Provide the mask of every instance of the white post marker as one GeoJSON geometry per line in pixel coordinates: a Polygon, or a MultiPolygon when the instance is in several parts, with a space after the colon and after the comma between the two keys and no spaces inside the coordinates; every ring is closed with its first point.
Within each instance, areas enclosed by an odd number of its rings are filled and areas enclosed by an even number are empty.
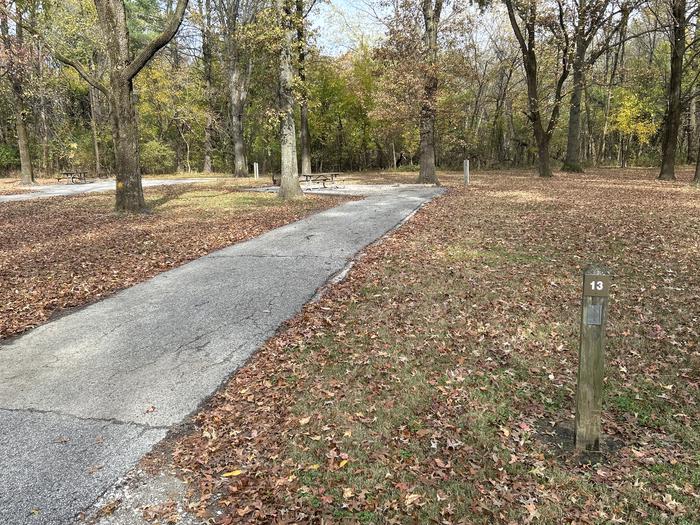
{"type": "Polygon", "coordinates": [[[470,162],[467,158],[464,161],[464,186],[469,185],[470,181],[470,162]]]}
{"type": "Polygon", "coordinates": [[[259,167],[257,162],[256,161],[253,165],[254,169],[254,178],[257,179],[259,178],[259,167]]]}

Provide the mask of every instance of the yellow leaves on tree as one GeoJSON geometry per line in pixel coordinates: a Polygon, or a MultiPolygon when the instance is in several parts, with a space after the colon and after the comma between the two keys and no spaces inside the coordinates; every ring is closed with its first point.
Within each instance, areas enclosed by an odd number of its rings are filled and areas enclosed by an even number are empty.
{"type": "Polygon", "coordinates": [[[637,94],[627,90],[621,90],[619,98],[619,106],[617,112],[613,115],[612,124],[613,129],[627,136],[631,136],[636,137],[641,144],[648,144],[651,138],[658,129],[658,124],[656,121],[652,106],[638,97],[637,94]]]}

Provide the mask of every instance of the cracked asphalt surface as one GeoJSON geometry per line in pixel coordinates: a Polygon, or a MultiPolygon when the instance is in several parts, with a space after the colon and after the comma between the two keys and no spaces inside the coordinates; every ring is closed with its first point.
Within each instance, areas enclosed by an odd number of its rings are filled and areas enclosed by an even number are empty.
{"type": "Polygon", "coordinates": [[[348,203],[211,254],[37,328],[16,339],[0,344],[0,522],[4,525],[47,525],[72,523],[80,512],[88,509],[166,435],[168,429],[186,419],[288,319],[297,313],[330,278],[342,270],[361,249],[380,238],[442,190],[420,186],[375,188],[366,199],[348,203]]]}

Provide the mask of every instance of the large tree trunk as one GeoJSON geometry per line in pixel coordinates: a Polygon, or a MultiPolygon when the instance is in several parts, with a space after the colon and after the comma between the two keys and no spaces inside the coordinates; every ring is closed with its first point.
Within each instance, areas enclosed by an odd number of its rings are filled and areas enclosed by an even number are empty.
{"type": "Polygon", "coordinates": [[[278,14],[284,33],[280,51],[279,94],[280,114],[281,179],[278,195],[281,199],[289,199],[302,197],[303,193],[299,182],[296,146],[296,133],[294,115],[294,99],[293,86],[294,74],[292,65],[291,54],[293,42],[290,0],[276,0],[277,4],[278,14]]]}
{"type": "Polygon", "coordinates": [[[240,57],[236,54],[231,57],[231,62],[229,68],[229,92],[231,111],[231,130],[234,158],[234,177],[248,177],[248,168],[245,144],[244,127],[245,108],[247,103],[248,73],[242,70],[240,57]]]}
{"type": "Polygon", "coordinates": [[[116,194],[116,210],[121,211],[142,211],[145,207],[140,170],[138,125],[134,102],[133,79],[153,57],[162,48],[175,36],[183,20],[188,0],[179,0],[163,31],[145,45],[139,52],[136,57],[132,57],[124,0],[94,0],[100,28],[105,37],[110,69],[108,86],[103,85],[96,79],[79,62],[57,54],[57,58],[71,66],[89,83],[104,93],[109,101],[112,129],[114,137],[115,165],[117,173],[116,194]]]}
{"type": "Polygon", "coordinates": [[[17,102],[15,115],[18,146],[20,155],[21,181],[21,185],[30,185],[34,184],[34,175],[29,146],[29,139],[22,102],[17,102]]]}
{"type": "Polygon", "coordinates": [[[538,151],[538,170],[539,176],[547,178],[553,176],[550,165],[550,160],[549,147],[550,137],[544,127],[539,103],[537,69],[537,63],[534,51],[527,53],[525,65],[528,94],[530,115],[530,119],[533,127],[533,132],[538,151]]]}
{"type": "Polygon", "coordinates": [[[438,44],[437,40],[443,0],[427,0],[422,1],[422,12],[425,29],[423,38],[426,57],[426,67],[423,86],[423,93],[421,104],[419,129],[420,133],[420,168],[418,183],[439,185],[436,169],[435,140],[435,125],[437,105],[438,78],[437,74],[438,50],[438,44]]]}
{"type": "MultiPolygon", "coordinates": [[[[430,102],[424,101],[421,108],[420,127],[420,169],[418,183],[429,184],[440,184],[436,173],[435,150],[435,113],[430,102]]],[[[426,96],[428,90],[426,88],[426,96]]]]}
{"type": "Polygon", "coordinates": [[[139,157],[139,136],[135,108],[133,102],[133,81],[122,82],[120,75],[112,75],[111,88],[111,118],[114,141],[115,159],[117,168],[116,179],[116,209],[122,211],[141,211],[146,207],[142,187],[139,157]]]}
{"type": "Polygon", "coordinates": [[[672,10],[673,24],[671,48],[671,72],[668,89],[668,105],[664,127],[662,143],[662,158],[660,174],[658,178],[662,180],[675,180],[675,160],[681,117],[681,86],[683,70],[683,58],[685,50],[686,16],[686,0],[672,0],[672,10]]]}
{"type": "Polygon", "coordinates": [[[570,103],[569,120],[567,134],[567,147],[565,160],[562,169],[571,172],[583,172],[583,168],[581,164],[581,150],[580,146],[581,142],[581,105],[583,90],[584,65],[585,53],[583,38],[578,38],[576,56],[573,63],[573,78],[572,91],[570,103]]]}

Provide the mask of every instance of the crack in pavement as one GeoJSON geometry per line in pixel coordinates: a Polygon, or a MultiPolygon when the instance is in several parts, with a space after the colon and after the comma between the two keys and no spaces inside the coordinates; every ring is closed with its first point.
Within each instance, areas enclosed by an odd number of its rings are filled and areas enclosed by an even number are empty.
{"type": "Polygon", "coordinates": [[[0,495],[0,522],[4,525],[67,525],[76,508],[85,510],[171,429],[193,414],[286,321],[298,313],[328,282],[336,281],[363,248],[399,226],[423,204],[441,192],[421,187],[398,196],[388,194],[345,204],[188,263],[26,333],[6,345],[0,345],[0,408],[0,424],[0,485],[10,487],[0,495]],[[55,450],[44,441],[61,426],[78,442],[64,450],[55,450]],[[110,433],[109,450],[96,450],[92,441],[96,432],[110,433]],[[105,472],[85,477],[85,462],[104,461],[105,472]],[[47,512],[38,518],[30,514],[36,499],[43,501],[47,512]]]}
{"type": "Polygon", "coordinates": [[[109,423],[116,425],[122,425],[138,427],[144,430],[152,430],[157,429],[166,430],[170,428],[170,426],[165,426],[151,425],[130,421],[125,421],[114,418],[86,417],[54,410],[45,410],[28,407],[20,408],[0,407],[0,412],[22,413],[24,412],[32,414],[49,415],[74,419],[80,421],[109,423]]]}

